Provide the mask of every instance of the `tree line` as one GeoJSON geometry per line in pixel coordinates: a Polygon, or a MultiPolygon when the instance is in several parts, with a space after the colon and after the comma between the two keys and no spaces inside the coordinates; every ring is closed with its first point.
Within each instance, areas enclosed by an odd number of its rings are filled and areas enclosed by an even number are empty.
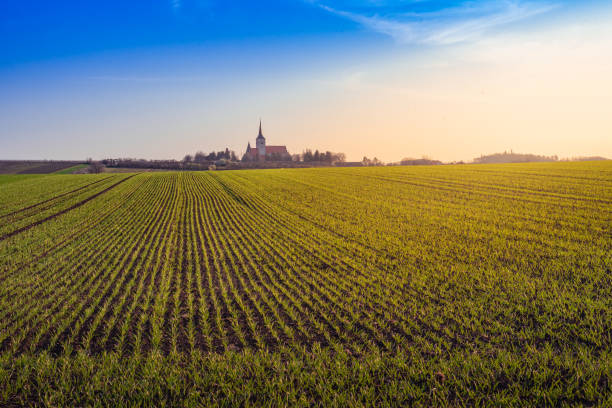
{"type": "Polygon", "coordinates": [[[305,149],[302,154],[296,154],[292,156],[292,160],[296,162],[302,162],[307,163],[318,162],[332,164],[339,162],[345,162],[347,156],[343,153],[335,153],[330,151],[320,152],[317,148],[314,152],[310,149],[305,149]]]}
{"type": "Polygon", "coordinates": [[[483,155],[480,157],[474,159],[473,162],[479,164],[509,163],[543,162],[551,162],[558,161],[558,157],[556,155],[552,156],[546,156],[531,154],[527,154],[515,153],[511,150],[510,152],[505,151],[502,153],[498,153],[487,155],[483,155]]]}
{"type": "Polygon", "coordinates": [[[207,154],[201,151],[196,152],[193,156],[189,154],[185,155],[182,161],[186,163],[194,162],[199,163],[212,162],[220,160],[226,160],[234,162],[238,161],[236,153],[228,148],[223,151],[219,151],[217,152],[213,151],[207,154]]]}

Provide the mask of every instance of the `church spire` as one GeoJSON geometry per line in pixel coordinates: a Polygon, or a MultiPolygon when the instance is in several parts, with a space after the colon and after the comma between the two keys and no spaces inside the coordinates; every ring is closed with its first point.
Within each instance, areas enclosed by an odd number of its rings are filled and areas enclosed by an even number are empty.
{"type": "Polygon", "coordinates": [[[257,140],[265,139],[263,135],[262,130],[261,120],[260,118],[259,130],[258,137],[257,135],[257,140]]]}

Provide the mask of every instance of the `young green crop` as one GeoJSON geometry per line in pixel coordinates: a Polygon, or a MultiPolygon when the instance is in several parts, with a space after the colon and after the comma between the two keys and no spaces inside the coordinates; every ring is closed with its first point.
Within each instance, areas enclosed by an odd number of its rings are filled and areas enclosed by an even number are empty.
{"type": "Polygon", "coordinates": [[[474,405],[492,403],[504,405],[606,405],[610,400],[612,265],[612,166],[611,162],[543,164],[311,169],[44,176],[0,179],[0,405],[29,402],[86,405],[92,402],[92,395],[68,396],[63,390],[74,389],[74,377],[61,377],[45,386],[40,381],[59,363],[78,377],[89,370],[101,370],[117,377],[95,384],[109,404],[129,390],[145,392],[141,381],[162,381],[152,400],[140,395],[132,401],[191,405],[201,402],[257,404],[256,393],[264,393],[281,405],[309,405],[313,403],[381,405],[474,405]],[[212,374],[224,370],[226,384],[213,382],[212,374]]]}

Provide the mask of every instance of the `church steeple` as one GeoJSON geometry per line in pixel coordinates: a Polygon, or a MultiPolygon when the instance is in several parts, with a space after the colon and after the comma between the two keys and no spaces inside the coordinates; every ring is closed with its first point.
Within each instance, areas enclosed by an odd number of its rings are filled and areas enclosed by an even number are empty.
{"type": "Polygon", "coordinates": [[[259,129],[259,133],[256,139],[256,148],[260,157],[265,157],[266,155],[266,142],[262,132],[261,119],[260,120],[259,129]]]}
{"type": "Polygon", "coordinates": [[[262,129],[261,118],[260,120],[259,129],[258,138],[263,138],[262,129]]]}

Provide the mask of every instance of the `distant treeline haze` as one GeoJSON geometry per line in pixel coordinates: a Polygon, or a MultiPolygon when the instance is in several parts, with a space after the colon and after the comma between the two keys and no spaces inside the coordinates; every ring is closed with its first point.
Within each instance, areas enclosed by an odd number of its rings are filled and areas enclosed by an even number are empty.
{"type": "MultiPolygon", "coordinates": [[[[338,166],[373,166],[396,165],[441,165],[443,162],[425,156],[420,159],[406,158],[394,163],[386,163],[375,157],[371,159],[365,156],[361,161],[353,162],[347,162],[345,153],[306,149],[300,154],[294,154],[289,157],[272,154],[257,160],[245,159],[239,160],[236,152],[227,148],[221,151],[206,153],[199,151],[192,155],[187,153],[181,161],[175,160],[152,160],[128,158],[106,159],[99,162],[108,167],[140,168],[172,170],[204,170],[218,167],[227,168],[280,167],[305,167],[333,165],[338,166]]],[[[506,152],[483,155],[472,160],[474,164],[524,163],[531,162],[582,161],[607,160],[603,157],[596,156],[590,157],[580,157],[560,159],[555,155],[551,156],[506,152]]],[[[466,164],[462,161],[447,163],[448,164],[466,164]]]]}

